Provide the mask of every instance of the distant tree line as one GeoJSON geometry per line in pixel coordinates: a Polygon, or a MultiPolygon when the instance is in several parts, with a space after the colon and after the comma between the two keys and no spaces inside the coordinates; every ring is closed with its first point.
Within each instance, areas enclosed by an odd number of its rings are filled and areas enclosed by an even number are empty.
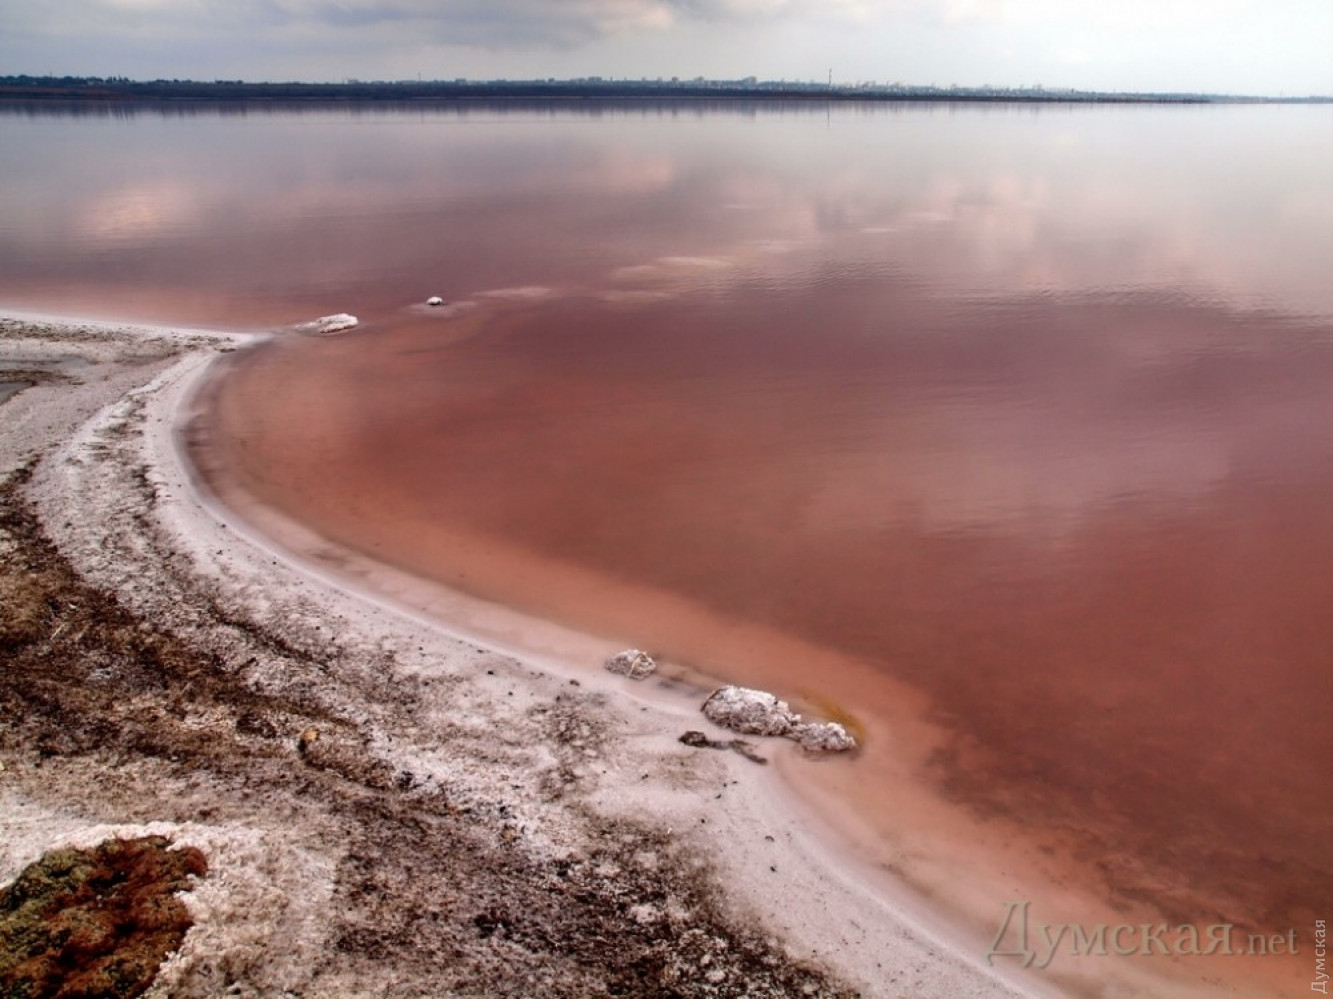
{"type": "Polygon", "coordinates": [[[865,83],[850,85],[795,81],[676,79],[615,80],[598,77],[563,80],[348,81],[328,83],[166,80],[137,81],[122,77],[28,76],[0,76],[0,100],[46,100],[162,102],[313,102],[523,100],[710,99],[856,101],[931,101],[1073,103],[1216,103],[1239,102],[1296,103],[1329,102],[1329,97],[1266,98],[1198,93],[1142,93],[1048,89],[1041,87],[974,87],[865,83]]]}

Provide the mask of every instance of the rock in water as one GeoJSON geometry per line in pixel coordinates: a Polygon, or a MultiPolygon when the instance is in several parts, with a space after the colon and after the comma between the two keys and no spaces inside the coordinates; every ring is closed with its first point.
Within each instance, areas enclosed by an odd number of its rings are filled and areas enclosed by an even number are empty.
{"type": "Polygon", "coordinates": [[[639,680],[646,678],[656,670],[656,663],[647,653],[636,649],[628,649],[618,653],[606,661],[605,668],[611,672],[627,676],[632,679],[639,680]]]}
{"type": "Polygon", "coordinates": [[[831,722],[806,723],[795,726],[790,734],[805,750],[821,752],[840,752],[855,749],[857,745],[855,738],[839,723],[831,722]]]}
{"type": "Polygon", "coordinates": [[[292,329],[297,332],[309,335],[326,335],[340,332],[355,327],[359,324],[358,317],[349,314],[343,313],[321,317],[308,322],[295,324],[292,329]]]}
{"type": "Polygon", "coordinates": [[[705,716],[716,724],[740,733],[771,736],[787,735],[794,725],[800,723],[800,717],[792,712],[787,704],[768,692],[727,685],[715,691],[704,704],[702,710],[705,716]]]}
{"type": "Polygon", "coordinates": [[[702,711],[708,719],[718,725],[741,733],[769,736],[784,736],[800,743],[803,748],[812,751],[837,752],[855,749],[857,743],[841,724],[830,722],[803,722],[800,715],[791,711],[787,703],[777,699],[772,693],[727,685],[715,691],[703,705],[702,711]]]}

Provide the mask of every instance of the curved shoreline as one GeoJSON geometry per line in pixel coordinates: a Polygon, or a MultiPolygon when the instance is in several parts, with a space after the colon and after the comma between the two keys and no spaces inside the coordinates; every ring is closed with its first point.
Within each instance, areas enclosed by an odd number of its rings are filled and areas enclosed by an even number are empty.
{"type": "MultiPolygon", "coordinates": [[[[702,701],[710,684],[737,683],[773,690],[786,699],[852,706],[869,734],[860,758],[812,767],[793,753],[774,756],[793,807],[815,817],[820,839],[874,892],[928,924],[974,962],[984,957],[1014,900],[1030,900],[1034,918],[1054,926],[1153,925],[1173,915],[1204,925],[1213,911],[1205,894],[1183,900],[1149,871],[1135,869],[1142,890],[1117,892],[1101,884],[1099,872],[1109,863],[1135,864],[1136,858],[1114,856],[1115,840],[1100,853],[1090,852],[1077,827],[1046,827],[1021,812],[1007,817],[970,808],[924,777],[932,751],[941,746],[921,692],[875,675],[831,651],[745,621],[722,617],[679,594],[659,592],[636,582],[602,576],[590,567],[543,558],[503,538],[430,522],[430,531],[448,531],[449,563],[433,583],[435,565],[407,559],[390,568],[373,531],[340,533],[335,519],[328,538],[290,518],[315,510],[309,522],[321,525],[319,504],[306,494],[266,482],[263,462],[252,461],[243,446],[222,455],[224,503],[302,561],[439,621],[480,620],[521,659],[543,658],[579,677],[624,644],[640,645],[677,662],[669,671],[681,682],[695,684],[695,702],[675,705],[688,712],[702,701]],[[462,585],[527,611],[512,611],[448,588],[456,574],[467,579],[462,585]],[[830,685],[814,694],[804,691],[803,675],[822,675],[830,685]],[[619,637],[615,642],[588,638],[581,626],[619,637]],[[540,637],[547,628],[562,631],[570,643],[540,637]],[[599,617],[578,604],[583,598],[608,617],[599,617]],[[563,630],[542,618],[576,622],[563,630]],[[278,513],[275,504],[297,513],[278,513]]],[[[1107,987],[1156,996],[1295,995],[1292,962],[1231,957],[1202,961],[1152,950],[1090,962],[1067,950],[1023,987],[1057,989],[1068,995],[1101,995],[1107,987]]],[[[296,394],[277,409],[280,422],[215,417],[234,441],[283,438],[281,417],[338,409],[334,400],[296,394]]],[[[231,412],[265,411],[266,391],[293,373],[277,359],[275,376],[256,380],[261,389],[232,391],[231,412]]],[[[1022,965],[1022,955],[999,948],[995,964],[1009,971],[1022,965]]]]}
{"type": "MultiPolygon", "coordinates": [[[[942,940],[901,904],[878,897],[854,862],[830,847],[813,816],[788,799],[777,778],[736,755],[688,751],[675,740],[685,727],[705,727],[690,700],[671,692],[634,690],[599,671],[556,672],[556,660],[514,659],[487,643],[465,642],[461,633],[342,583],[268,545],[198,493],[178,453],[177,421],[209,373],[209,355],[242,342],[237,336],[24,316],[20,318],[49,342],[77,344],[92,331],[103,355],[135,350],[146,341],[163,347],[158,367],[107,385],[90,418],[80,412],[39,445],[43,455],[23,493],[38,512],[42,527],[87,584],[107,591],[151,628],[162,625],[231,659],[240,654],[225,622],[243,615],[255,630],[273,629],[298,646],[329,647],[341,679],[289,675],[253,658],[239,667],[250,687],[307,685],[344,726],[360,727],[358,766],[396,768],[471,800],[505,800],[515,849],[536,860],[588,849],[599,824],[652,827],[681,857],[708,864],[731,919],[781,935],[781,951],[804,967],[813,960],[868,995],[899,994],[891,969],[912,973],[915,995],[1039,995],[1034,985],[1019,986],[980,966],[980,958],[942,940]],[[503,761],[490,760],[480,732],[455,745],[395,719],[418,708],[399,699],[436,681],[467,702],[467,716],[449,722],[501,732],[511,723],[521,738],[500,737],[503,761]],[[587,758],[533,723],[573,696],[592,745],[587,758]],[[376,654],[390,657],[387,672],[372,663],[376,654]],[[557,776],[565,784],[554,797],[547,787],[557,776]]],[[[47,775],[32,774],[19,754],[6,753],[5,793],[9,844],[0,859],[0,874],[8,876],[35,851],[100,831],[163,824],[150,802],[101,799],[74,760],[47,764],[47,775]],[[64,782],[51,777],[67,766],[64,782]]],[[[165,823],[182,842],[230,843],[238,879],[248,861],[237,853],[237,836],[265,841],[269,862],[279,862],[290,834],[264,825],[250,808],[249,820],[209,831],[178,814],[165,823]]],[[[172,972],[182,982],[246,933],[245,915],[217,900],[172,972]]],[[[340,890],[326,878],[285,900],[284,913],[340,890]]],[[[326,841],[314,869],[338,868],[338,856],[326,841]]],[[[35,412],[48,403],[27,390],[13,399],[35,412]]],[[[315,955],[330,942],[311,929],[303,939],[315,955]]],[[[274,790],[278,812],[305,806],[274,790]]],[[[452,705],[427,698],[443,721],[452,705]]],[[[170,788],[178,778],[155,773],[153,781],[170,788]]]]}
{"type": "MultiPolygon", "coordinates": [[[[350,660],[363,659],[328,702],[361,732],[363,764],[410,774],[425,766],[432,787],[459,780],[480,800],[506,800],[501,813],[522,815],[516,846],[545,858],[595,837],[598,821],[655,829],[689,863],[706,864],[708,890],[718,892],[728,919],[761,928],[800,967],[823,967],[867,996],[898,995],[910,970],[914,995],[1033,996],[1091,994],[1114,979],[1136,995],[1245,995],[1264,969],[1257,961],[1242,978],[1206,985],[1159,975],[1168,965],[1114,960],[1067,975],[1023,974],[1011,958],[985,968],[987,940],[951,921],[856,844],[865,832],[837,808],[836,792],[792,770],[792,754],[776,756],[778,767],[759,769],[737,755],[687,751],[676,740],[686,728],[707,728],[697,710],[709,678],[678,671],[672,679],[645,686],[607,675],[596,666],[615,644],[470,598],[341,550],[272,510],[263,518],[210,494],[183,454],[203,395],[217,385],[216,352],[255,342],[246,335],[23,315],[46,341],[125,352],[138,370],[106,385],[95,406],[47,439],[31,486],[25,488],[49,533],[83,576],[135,610],[147,625],[165,623],[234,658],[234,647],[199,635],[220,623],[240,618],[280,633],[288,628],[350,660]],[[417,727],[389,724],[385,717],[405,710],[394,679],[413,690],[425,678],[467,693],[469,713],[492,725],[522,704],[521,726],[580,687],[581,722],[598,731],[592,758],[570,761],[561,736],[525,729],[526,761],[497,764],[483,747],[422,745],[417,727]],[[143,344],[163,345],[160,369],[143,367],[143,344]],[[549,801],[550,759],[559,759],[560,804],[549,801]],[[391,668],[364,671],[364,663],[387,656],[391,668]]],[[[21,762],[0,786],[6,813],[19,817],[10,848],[0,852],[0,878],[53,843],[91,843],[112,828],[136,835],[147,829],[215,850],[233,878],[255,889],[254,849],[269,863],[301,870],[313,886],[289,886],[284,911],[327,904],[338,890],[338,848],[296,854],[263,820],[216,826],[141,812],[127,825],[128,812],[103,802],[71,821],[65,787],[23,788],[21,762]]],[[[177,984],[227,955],[225,942],[245,933],[244,904],[205,884],[193,897],[212,920],[170,970],[177,984]]],[[[329,936],[306,929],[302,945],[318,956],[329,936]]],[[[36,399],[25,389],[12,403],[36,399]]],[[[786,748],[764,743],[764,755],[786,748]]]]}
{"type": "MultiPolygon", "coordinates": [[[[792,771],[799,754],[780,739],[759,739],[754,747],[775,766],[761,770],[730,754],[718,754],[727,765],[725,814],[672,815],[682,825],[706,824],[705,849],[723,871],[728,893],[782,934],[790,951],[827,960],[871,996],[900,994],[895,984],[875,979],[895,961],[927,969],[915,995],[956,995],[1048,997],[1064,993],[1001,964],[986,969],[983,954],[988,940],[959,925],[854,847],[853,827],[819,811],[808,793],[812,775],[792,771]],[[787,877],[777,895],[770,884],[773,871],[801,872],[787,877]],[[763,839],[768,849],[761,856],[742,844],[763,839]],[[785,828],[775,845],[764,829],[785,828]]],[[[458,641],[479,644],[606,696],[609,710],[631,712],[636,737],[655,745],[653,752],[670,755],[681,730],[713,728],[698,710],[710,691],[725,681],[678,664],[665,664],[651,680],[636,683],[604,672],[599,665],[622,644],[461,592],[338,545],[254,497],[219,471],[200,468],[208,448],[193,440],[202,414],[227,371],[216,365],[202,374],[178,407],[178,426],[189,429],[175,440],[180,467],[196,472],[195,499],[230,533],[326,587],[458,641]]],[[[599,788],[593,795],[599,806],[649,816],[660,812],[659,790],[639,780],[599,788]]]]}

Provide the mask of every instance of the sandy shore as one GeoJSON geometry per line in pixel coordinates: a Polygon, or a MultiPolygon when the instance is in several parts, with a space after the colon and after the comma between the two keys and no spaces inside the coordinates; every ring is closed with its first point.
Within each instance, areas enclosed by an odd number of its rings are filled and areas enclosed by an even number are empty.
{"type": "MultiPolygon", "coordinates": [[[[692,728],[720,737],[697,712],[705,691],[670,679],[637,684],[596,668],[606,650],[597,641],[459,599],[416,613],[392,601],[395,579],[360,580],[345,564],[300,562],[259,532],[207,498],[181,459],[181,427],[213,360],[245,345],[241,335],[16,316],[0,325],[7,368],[46,371],[4,402],[0,432],[5,524],[0,550],[8,586],[45,608],[7,638],[16,666],[6,674],[0,740],[0,879],[7,880],[50,847],[148,831],[203,850],[211,871],[186,898],[195,924],[153,988],[154,995],[723,995],[1008,996],[1046,994],[985,965],[982,952],[829,838],[824,821],[790,795],[775,767],[678,742],[692,728]]],[[[756,742],[764,758],[793,750],[787,743],[756,742]]]]}

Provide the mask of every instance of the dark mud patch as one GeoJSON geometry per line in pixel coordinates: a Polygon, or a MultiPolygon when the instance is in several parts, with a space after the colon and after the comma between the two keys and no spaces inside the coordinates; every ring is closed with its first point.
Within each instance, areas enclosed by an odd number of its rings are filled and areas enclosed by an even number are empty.
{"type": "Polygon", "coordinates": [[[197,848],[172,849],[164,837],[109,841],[88,850],[56,849],[27,867],[12,884],[0,891],[0,996],[28,999],[73,999],[79,997],[130,999],[143,993],[152,983],[164,958],[179,947],[192,923],[188,911],[175,894],[190,887],[192,878],[206,874],[206,860],[197,848]]]}

